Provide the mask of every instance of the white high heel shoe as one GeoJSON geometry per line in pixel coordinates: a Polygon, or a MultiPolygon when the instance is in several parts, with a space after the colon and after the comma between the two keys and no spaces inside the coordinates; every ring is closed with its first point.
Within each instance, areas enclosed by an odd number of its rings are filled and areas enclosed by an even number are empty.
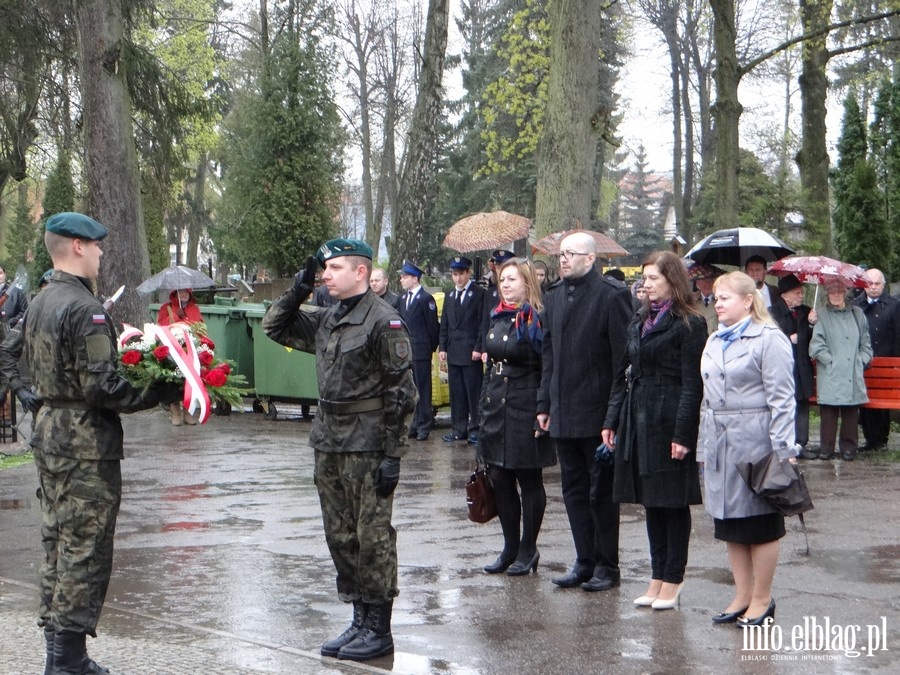
{"type": "Polygon", "coordinates": [[[656,600],[658,596],[651,596],[645,595],[637,598],[633,601],[636,606],[647,607],[651,607],[656,600]]]}
{"type": "Polygon", "coordinates": [[[677,586],[675,596],[670,600],[661,600],[657,598],[652,602],[651,607],[655,610],[662,610],[674,608],[679,605],[679,598],[685,582],[683,582],[677,586]]]}

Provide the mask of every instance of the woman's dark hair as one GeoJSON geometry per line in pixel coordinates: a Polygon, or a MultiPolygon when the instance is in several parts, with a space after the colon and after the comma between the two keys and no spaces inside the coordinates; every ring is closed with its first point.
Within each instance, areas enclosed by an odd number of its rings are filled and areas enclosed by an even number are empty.
{"type": "MultiPolygon", "coordinates": [[[[655,265],[669,284],[672,294],[672,311],[682,317],[686,323],[693,314],[699,316],[691,289],[691,283],[681,259],[675,254],[669,251],[654,251],[649,254],[642,265],[642,269],[648,265],[655,265]]],[[[642,309],[643,313],[650,309],[642,309]]]]}

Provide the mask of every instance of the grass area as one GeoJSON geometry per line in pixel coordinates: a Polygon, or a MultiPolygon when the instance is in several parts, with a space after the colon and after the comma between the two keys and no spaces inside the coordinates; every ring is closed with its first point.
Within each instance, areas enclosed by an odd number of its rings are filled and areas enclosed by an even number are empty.
{"type": "Polygon", "coordinates": [[[0,470],[17,467],[26,464],[30,464],[34,461],[32,452],[29,451],[20,455],[12,455],[8,456],[0,453],[0,470]]]}

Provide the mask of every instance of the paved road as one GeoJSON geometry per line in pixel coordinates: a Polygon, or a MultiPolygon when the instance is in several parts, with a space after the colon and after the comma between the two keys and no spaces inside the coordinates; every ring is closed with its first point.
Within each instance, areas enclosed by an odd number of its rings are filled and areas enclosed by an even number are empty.
{"type": "MultiPolygon", "coordinates": [[[[816,508],[807,518],[811,555],[807,555],[797,519],[790,520],[775,585],[783,647],[789,647],[792,632],[829,620],[834,633],[848,638],[857,625],[856,648],[866,641],[868,625],[887,632],[887,648],[853,659],[833,635],[828,649],[809,651],[745,650],[740,630],[713,626],[708,617],[731,600],[725,546],[712,538],[712,522],[700,507],[695,509],[690,562],[680,610],[661,612],[633,607],[631,600],[642,593],[649,573],[642,508],[623,506],[621,544],[623,583],[619,589],[597,594],[555,588],[549,578],[563,572],[574,556],[555,467],[546,473],[549,506],[540,540],[541,559],[538,574],[520,578],[485,575],[480,568],[495,557],[501,544],[498,522],[478,526],[466,520],[463,485],[473,461],[467,446],[447,447],[438,438],[414,446],[403,465],[394,518],[399,535],[401,594],[395,604],[395,656],[360,665],[319,658],[319,644],[344,629],[350,610],[336,600],[332,566],[324,541],[312,476],[312,454],[307,442],[310,425],[280,407],[279,420],[271,422],[249,412],[211,420],[207,426],[173,428],[162,410],[126,417],[125,493],[116,538],[116,564],[98,639],[88,641],[91,654],[115,673],[342,673],[365,672],[431,673],[862,672],[898,672],[900,549],[900,466],[882,455],[853,462],[810,462],[806,469],[816,508]]],[[[0,673],[41,673],[43,638],[34,621],[39,534],[34,467],[29,465],[0,474],[0,673]]]]}

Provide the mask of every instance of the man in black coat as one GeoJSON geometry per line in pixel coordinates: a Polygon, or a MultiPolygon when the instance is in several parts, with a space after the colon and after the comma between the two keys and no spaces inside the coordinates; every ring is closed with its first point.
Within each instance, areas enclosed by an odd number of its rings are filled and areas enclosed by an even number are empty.
{"type": "Polygon", "coordinates": [[[483,314],[485,290],[471,281],[471,262],[468,258],[457,256],[450,261],[451,274],[456,288],[445,299],[440,323],[439,356],[440,360],[447,363],[451,413],[451,432],[441,438],[444,442],[467,441],[471,444],[476,444],[479,421],[478,407],[484,371],[481,357],[485,330],[483,314]]]}
{"type": "Polygon", "coordinates": [[[809,401],[815,390],[812,362],[809,356],[809,345],[812,335],[812,327],[809,320],[811,308],[803,303],[803,285],[795,275],[791,274],[780,279],[778,283],[779,298],[775,300],[770,309],[772,316],[791,342],[794,359],[794,374],[796,407],[795,428],[795,443],[801,446],[800,453],[801,458],[809,459],[817,457],[819,453],[806,450],[809,439],[809,401]]]}
{"type": "Polygon", "coordinates": [[[399,295],[389,289],[389,280],[387,272],[383,268],[374,267],[370,275],[370,286],[377,296],[399,311],[399,295]]]}
{"type": "Polygon", "coordinates": [[[405,323],[410,336],[413,360],[413,376],[419,397],[407,437],[422,441],[427,440],[433,424],[432,405],[432,356],[438,344],[439,328],[435,299],[419,284],[423,271],[406,259],[400,271],[400,280],[405,292],[400,296],[396,307],[405,323]]]}
{"type": "MultiPolygon", "coordinates": [[[[890,295],[887,289],[884,275],[879,269],[871,269],[866,272],[870,285],[853,303],[861,308],[867,319],[874,357],[900,357],[900,301],[890,295]]],[[[859,420],[866,443],[860,450],[875,450],[883,448],[887,443],[890,431],[890,410],[860,408],[859,420]]]]}
{"type": "Polygon", "coordinates": [[[612,498],[613,468],[611,463],[595,460],[595,451],[601,443],[601,428],[606,415],[613,376],[618,370],[625,344],[627,328],[633,312],[629,290],[622,282],[600,275],[594,268],[596,243],[588,234],[576,233],[565,238],[560,245],[560,279],[547,290],[543,319],[542,377],[537,399],[537,423],[555,440],[560,466],[562,491],[576,550],[576,561],[570,572],[551,581],[564,589],[580,585],[586,591],[600,591],[616,587],[620,581],[618,559],[619,508],[612,498]]]}

